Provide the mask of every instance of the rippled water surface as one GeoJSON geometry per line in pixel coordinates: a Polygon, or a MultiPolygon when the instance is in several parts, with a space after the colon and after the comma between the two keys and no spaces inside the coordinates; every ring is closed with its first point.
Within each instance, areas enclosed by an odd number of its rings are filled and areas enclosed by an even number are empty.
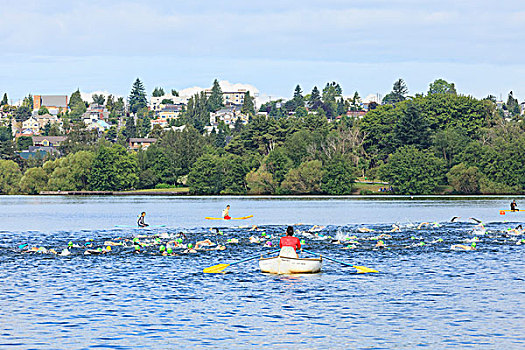
{"type": "Polygon", "coordinates": [[[0,346],[17,349],[142,348],[148,349],[199,348],[237,349],[266,347],[294,349],[317,348],[368,348],[381,349],[427,347],[431,348],[520,349],[525,346],[523,331],[525,294],[524,235],[508,230],[525,222],[525,213],[498,214],[500,209],[506,209],[511,198],[350,198],[328,199],[315,198],[95,197],[11,197],[0,197],[3,218],[0,233],[0,346]],[[229,263],[271,251],[266,242],[276,243],[288,224],[294,224],[297,235],[309,250],[338,260],[379,270],[379,274],[357,274],[355,269],[324,259],[321,274],[294,276],[261,274],[256,260],[230,266],[221,274],[202,274],[202,268],[221,263],[229,263]],[[200,250],[196,253],[184,253],[184,248],[174,248],[174,256],[162,256],[159,247],[179,237],[184,245],[207,239],[226,246],[226,250],[200,250]],[[218,216],[226,204],[230,204],[232,217],[254,214],[254,219],[232,222],[204,220],[204,216],[218,216]],[[114,225],[134,225],[138,212],[147,211],[146,222],[167,227],[149,229],[119,228],[114,225]],[[475,251],[458,251],[450,248],[457,243],[470,246],[473,241],[477,244],[475,251]],[[123,243],[102,254],[84,254],[107,246],[109,242],[123,243]],[[60,253],[72,242],[69,256],[54,255],[51,250],[60,253]],[[132,241],[137,236],[142,246],[139,253],[135,252],[132,241]],[[390,232],[394,224],[400,227],[400,232],[390,232]],[[250,236],[259,239],[261,243],[250,243],[250,236]],[[460,216],[459,222],[449,222],[453,216],[460,216]],[[483,225],[476,224],[469,216],[481,220],[483,225]],[[386,247],[376,248],[380,239],[386,247]]]}

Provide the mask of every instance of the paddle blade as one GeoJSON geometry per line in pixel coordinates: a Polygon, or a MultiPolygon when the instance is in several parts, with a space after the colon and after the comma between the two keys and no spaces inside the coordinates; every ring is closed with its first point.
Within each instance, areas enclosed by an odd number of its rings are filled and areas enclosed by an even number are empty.
{"type": "Polygon", "coordinates": [[[357,273],[378,273],[379,271],[369,268],[362,266],[352,266],[357,269],[357,273]]]}
{"type": "Polygon", "coordinates": [[[229,266],[231,265],[229,264],[218,264],[213,266],[205,268],[203,271],[205,273],[220,273],[229,266]]]}
{"type": "Polygon", "coordinates": [[[505,215],[506,214],[504,210],[500,210],[500,215],[505,215]]]}
{"type": "Polygon", "coordinates": [[[253,217],[253,215],[249,215],[249,216],[240,217],[236,218],[231,218],[234,220],[241,220],[248,219],[253,217]]]}
{"type": "Polygon", "coordinates": [[[223,218],[219,218],[209,217],[205,217],[205,219],[210,220],[225,220],[223,218]]]}

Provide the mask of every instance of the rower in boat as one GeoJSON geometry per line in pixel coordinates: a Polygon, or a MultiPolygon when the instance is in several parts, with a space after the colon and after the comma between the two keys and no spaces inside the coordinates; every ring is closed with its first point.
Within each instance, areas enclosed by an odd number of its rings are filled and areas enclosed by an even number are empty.
{"type": "Polygon", "coordinates": [[[286,232],[286,236],[282,237],[280,241],[279,245],[281,249],[279,256],[293,258],[297,258],[298,256],[296,250],[301,248],[301,244],[298,238],[293,236],[294,230],[292,226],[288,226],[286,232]]]}

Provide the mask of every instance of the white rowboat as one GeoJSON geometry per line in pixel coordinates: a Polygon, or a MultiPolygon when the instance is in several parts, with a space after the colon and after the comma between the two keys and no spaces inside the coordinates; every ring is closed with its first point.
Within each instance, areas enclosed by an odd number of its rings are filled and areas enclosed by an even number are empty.
{"type": "Polygon", "coordinates": [[[294,258],[290,257],[276,256],[277,257],[265,258],[261,258],[259,261],[260,270],[265,273],[282,274],[294,274],[313,273],[317,273],[321,271],[322,262],[322,258],[294,258]]]}

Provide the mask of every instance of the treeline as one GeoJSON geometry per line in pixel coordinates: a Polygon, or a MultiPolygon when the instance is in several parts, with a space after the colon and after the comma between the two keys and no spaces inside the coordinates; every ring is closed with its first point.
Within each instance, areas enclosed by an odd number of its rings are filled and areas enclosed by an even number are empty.
{"type": "Polygon", "coordinates": [[[453,84],[438,80],[431,84],[427,94],[407,97],[408,90],[402,80],[398,80],[381,105],[375,105],[363,118],[354,118],[343,113],[337,119],[338,110],[360,110],[358,95],[349,100],[342,99],[339,85],[331,82],[323,90],[325,96],[319,92],[303,96],[299,85],[289,103],[278,104],[273,102],[263,105],[261,109],[268,112],[268,116],[253,115],[247,125],[237,124],[233,129],[221,124],[218,133],[203,134],[200,129],[213,101],[203,96],[195,97],[184,116],[186,127],[183,131],[153,130],[158,141],[146,150],[130,151],[110,137],[99,138],[80,127],[72,130],[62,150],[66,156],[56,159],[22,161],[13,156],[8,127],[0,128],[1,152],[4,159],[0,161],[0,193],[37,193],[43,190],[121,190],[170,186],[188,186],[193,194],[324,194],[337,195],[354,193],[356,176],[387,181],[396,193],[406,194],[457,193],[523,193],[525,189],[525,143],[524,128],[517,104],[510,93],[505,109],[498,108],[492,96],[482,99],[458,95],[453,84]]]}

